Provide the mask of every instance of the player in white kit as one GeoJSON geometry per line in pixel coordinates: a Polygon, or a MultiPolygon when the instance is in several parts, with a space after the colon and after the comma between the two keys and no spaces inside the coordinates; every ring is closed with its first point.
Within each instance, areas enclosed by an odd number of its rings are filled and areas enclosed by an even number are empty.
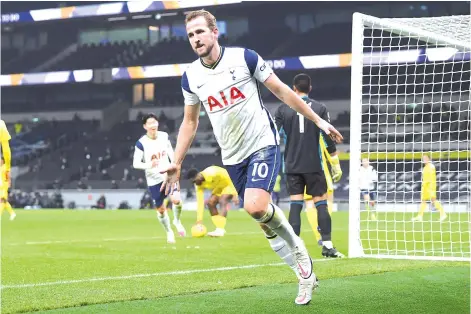
{"type": "Polygon", "coordinates": [[[369,163],[368,158],[362,158],[362,165],[360,168],[360,173],[359,175],[361,196],[365,203],[365,206],[371,220],[377,220],[375,212],[375,201],[376,199],[375,184],[378,180],[377,172],[369,163]]]}
{"type": "Polygon", "coordinates": [[[188,13],[185,21],[187,33],[191,46],[200,58],[189,65],[182,77],[182,91],[185,99],[184,116],[178,137],[175,152],[175,162],[166,169],[168,176],[164,184],[168,193],[174,186],[178,187],[182,162],[193,140],[197,129],[200,109],[200,104],[203,104],[212,124],[216,139],[221,148],[222,160],[240,197],[243,201],[245,210],[260,224],[270,242],[272,248],[298,275],[299,289],[295,304],[307,304],[311,301],[313,289],[317,286],[317,278],[313,271],[312,261],[303,242],[294,232],[283,212],[275,205],[270,202],[271,194],[280,166],[279,136],[272,118],[261,101],[258,82],[262,83],[280,99],[314,122],[328,134],[340,140],[342,136],[330,124],[323,120],[300,98],[286,85],[279,80],[272,70],[257,53],[249,49],[221,47],[218,42],[219,34],[214,16],[205,10],[199,10],[188,13]]]}
{"type": "MultiPolygon", "coordinates": [[[[175,243],[175,238],[174,233],[170,225],[170,221],[166,207],[162,205],[166,196],[161,190],[161,186],[166,176],[160,173],[160,170],[167,167],[173,161],[174,153],[168,134],[166,132],[158,131],[158,123],[156,115],[151,113],[144,115],[142,120],[143,126],[147,133],[136,142],[133,160],[133,168],[145,170],[147,184],[157,211],[157,216],[164,228],[167,234],[167,243],[175,243]]],[[[174,219],[173,223],[177,230],[180,236],[185,236],[186,232],[180,220],[182,208],[182,204],[179,192],[175,191],[170,197],[174,207],[174,219]]]]}

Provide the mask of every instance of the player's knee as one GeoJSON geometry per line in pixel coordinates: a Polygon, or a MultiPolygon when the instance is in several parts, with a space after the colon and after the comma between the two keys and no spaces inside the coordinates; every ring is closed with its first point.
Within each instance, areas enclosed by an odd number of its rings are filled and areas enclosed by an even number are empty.
{"type": "Polygon", "coordinates": [[[267,210],[266,208],[262,208],[249,204],[244,204],[245,207],[244,208],[253,218],[258,219],[262,218],[265,214],[266,214],[267,210]]]}
{"type": "Polygon", "coordinates": [[[323,201],[326,201],[327,199],[327,194],[324,194],[320,196],[314,196],[312,199],[313,202],[316,203],[323,201]]]}
{"type": "Polygon", "coordinates": [[[172,204],[175,205],[179,205],[181,201],[180,199],[172,199],[172,204]]]}
{"type": "Polygon", "coordinates": [[[207,206],[209,209],[216,208],[218,203],[218,199],[212,198],[208,200],[207,205],[207,206]]]}

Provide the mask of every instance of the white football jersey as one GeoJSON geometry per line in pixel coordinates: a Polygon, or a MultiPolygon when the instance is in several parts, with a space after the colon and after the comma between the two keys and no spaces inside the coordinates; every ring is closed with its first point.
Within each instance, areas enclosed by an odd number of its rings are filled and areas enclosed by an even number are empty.
{"type": "Polygon", "coordinates": [[[377,182],[377,173],[375,169],[371,166],[367,166],[369,167],[367,168],[360,166],[360,189],[363,190],[373,190],[374,188],[374,182],[377,182]]]}
{"type": "Polygon", "coordinates": [[[263,82],[274,72],[257,53],[249,49],[228,47],[221,47],[221,53],[216,64],[207,67],[200,58],[189,65],[182,77],[182,90],[186,105],[195,105],[202,103],[210,119],[218,143],[221,148],[222,159],[223,165],[232,165],[240,163],[256,151],[271,145],[279,145],[279,136],[272,117],[262,102],[258,82],[263,82]]]}
{"type": "Polygon", "coordinates": [[[147,185],[150,186],[156,185],[164,181],[165,177],[165,174],[160,174],[160,170],[168,166],[173,161],[174,153],[172,145],[166,132],[158,131],[156,140],[152,139],[146,135],[144,135],[136,142],[133,161],[133,167],[137,169],[141,169],[145,170],[147,185]],[[152,162],[155,158],[158,162],[157,167],[152,167],[152,162]]]}

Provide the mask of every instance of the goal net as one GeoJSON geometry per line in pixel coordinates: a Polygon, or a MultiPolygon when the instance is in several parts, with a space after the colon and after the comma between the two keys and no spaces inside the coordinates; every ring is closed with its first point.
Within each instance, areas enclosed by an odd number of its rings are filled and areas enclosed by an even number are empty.
{"type": "Polygon", "coordinates": [[[451,16],[447,17],[382,19],[356,13],[353,18],[352,47],[351,119],[349,201],[350,210],[349,223],[349,257],[374,257],[424,259],[470,260],[471,138],[470,81],[471,28],[470,16],[451,16]],[[362,158],[367,158],[370,165],[377,171],[376,181],[365,190],[365,177],[371,178],[361,168],[362,158]],[[422,159],[424,154],[429,156],[435,169],[436,179],[433,183],[432,167],[428,166],[423,176],[424,163],[422,159]],[[366,201],[369,197],[375,198],[375,204],[366,201]],[[422,194],[422,183],[426,191],[422,194]]]}

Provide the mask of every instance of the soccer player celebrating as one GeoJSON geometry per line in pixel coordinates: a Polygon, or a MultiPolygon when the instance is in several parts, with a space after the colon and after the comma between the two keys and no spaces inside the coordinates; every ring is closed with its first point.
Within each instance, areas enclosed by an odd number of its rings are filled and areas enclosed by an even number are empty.
{"type": "Polygon", "coordinates": [[[10,215],[10,220],[15,220],[16,214],[8,201],[8,190],[10,186],[11,178],[10,180],[11,158],[11,151],[9,143],[11,137],[4,121],[0,119],[0,139],[2,150],[2,154],[0,172],[0,214],[4,212],[2,211],[6,208],[10,215]]]}
{"type": "MultiPolygon", "coordinates": [[[[322,164],[321,150],[319,141],[321,136],[324,136],[322,130],[312,122],[305,119],[286,104],[282,104],[278,108],[275,115],[275,119],[278,130],[282,130],[286,134],[285,161],[285,169],[287,180],[288,191],[290,195],[290,208],[289,221],[296,234],[300,235],[301,221],[301,213],[303,206],[304,191],[311,196],[317,211],[317,218],[323,246],[322,255],[326,257],[344,257],[344,255],[337,251],[333,246],[331,238],[331,218],[327,206],[327,184],[322,164]]],[[[328,112],[325,105],[307,97],[311,90],[311,78],[305,74],[297,74],[293,81],[293,90],[307,105],[323,119],[329,120],[328,112]]],[[[327,149],[336,166],[333,167],[334,176],[339,179],[341,175],[338,171],[340,170],[339,161],[335,144],[329,137],[325,136],[327,143],[327,149]]]]}
{"type": "Polygon", "coordinates": [[[211,190],[211,196],[207,203],[207,206],[210,212],[212,221],[216,228],[214,231],[208,233],[208,236],[215,237],[220,237],[224,236],[227,217],[227,212],[231,201],[236,200],[236,204],[238,201],[238,195],[226,169],[216,166],[211,166],[199,172],[195,169],[188,170],[187,175],[187,179],[191,180],[195,185],[197,201],[197,219],[196,224],[201,224],[203,219],[203,214],[205,205],[204,196],[204,190],[206,189],[211,190]],[[219,214],[217,207],[219,203],[221,206],[221,213],[219,214]]]}
{"type": "MultiPolygon", "coordinates": [[[[330,154],[327,149],[327,145],[322,135],[319,141],[321,150],[322,158],[322,166],[327,185],[327,205],[329,214],[332,215],[333,207],[333,194],[334,192],[333,181],[337,182],[341,179],[342,173],[338,157],[334,159],[330,154]],[[328,163],[330,164],[335,174],[333,179],[329,170],[328,163]]],[[[307,217],[317,241],[320,246],[322,246],[322,238],[319,232],[318,227],[318,217],[313,198],[311,195],[306,194],[306,190],[305,188],[304,196],[304,200],[306,208],[306,213],[307,217]]]]}
{"type": "MultiPolygon", "coordinates": [[[[166,196],[161,190],[161,186],[166,176],[160,173],[160,169],[164,169],[173,161],[174,153],[172,146],[167,133],[158,130],[158,125],[157,116],[151,112],[142,118],[142,123],[146,133],[136,142],[133,160],[133,168],[145,170],[147,184],[157,211],[157,216],[167,234],[167,243],[175,243],[175,238],[174,233],[170,225],[170,221],[166,207],[163,203],[166,196]]],[[[180,220],[182,208],[182,202],[178,191],[174,191],[171,197],[172,202],[174,205],[174,219],[173,223],[177,230],[180,236],[185,236],[186,232],[180,220]]]]}
{"type": "Polygon", "coordinates": [[[369,163],[368,158],[362,158],[362,164],[360,168],[359,181],[360,190],[361,196],[364,202],[365,202],[365,206],[369,214],[370,220],[377,220],[375,213],[375,198],[376,200],[375,184],[378,179],[376,170],[369,163]]]}
{"type": "Polygon", "coordinates": [[[270,237],[280,237],[285,243],[283,247],[295,261],[299,276],[299,290],[295,303],[306,304],[311,301],[313,288],[318,284],[313,270],[312,261],[303,242],[294,232],[281,209],[271,202],[271,194],[280,165],[279,137],[272,118],[262,103],[257,82],[262,83],[281,100],[314,122],[328,134],[340,141],[342,138],[339,132],[315,113],[289,87],[282,83],[272,70],[256,52],[250,49],[221,47],[218,42],[219,32],[214,15],[204,10],[189,12],[186,16],[186,29],[190,44],[199,58],[188,66],[182,77],[182,91],[185,99],[184,116],[178,137],[175,152],[175,162],[162,172],[169,174],[165,183],[167,192],[178,186],[182,162],[194,138],[198,124],[200,104],[204,106],[209,117],[218,143],[221,148],[222,161],[230,176],[239,196],[243,201],[245,210],[258,222],[264,226],[265,234],[270,237]]]}
{"type": "Polygon", "coordinates": [[[424,212],[427,206],[428,201],[432,202],[434,207],[440,212],[440,221],[444,221],[447,217],[441,204],[437,199],[436,192],[436,171],[435,167],[431,161],[431,156],[428,154],[423,154],[422,159],[424,166],[422,172],[421,202],[419,212],[417,216],[412,219],[415,221],[422,221],[424,212]]]}

